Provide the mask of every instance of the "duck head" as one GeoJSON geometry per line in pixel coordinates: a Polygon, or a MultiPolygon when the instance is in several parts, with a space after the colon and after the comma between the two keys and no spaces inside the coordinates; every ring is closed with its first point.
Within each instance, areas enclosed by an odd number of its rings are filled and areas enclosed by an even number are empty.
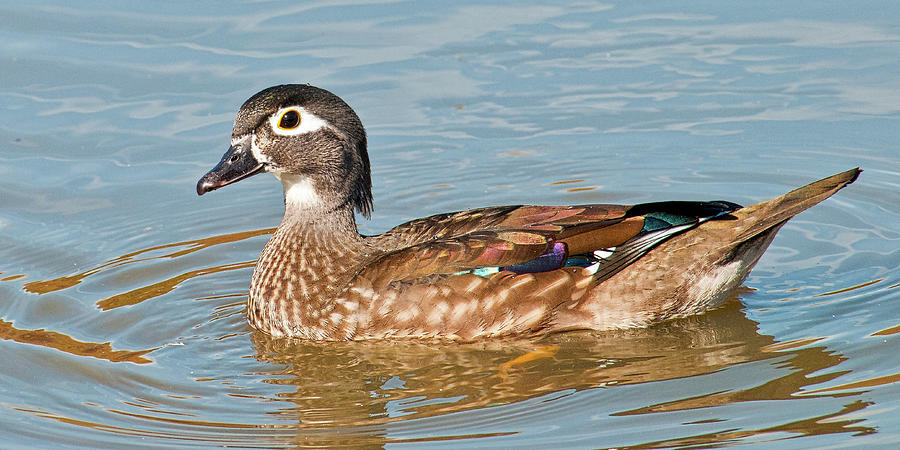
{"type": "Polygon", "coordinates": [[[270,87],[254,95],[242,105],[235,120],[230,146],[219,163],[199,180],[196,192],[200,195],[262,172],[273,173],[284,185],[286,209],[291,210],[323,210],[330,211],[350,206],[368,218],[372,208],[371,179],[365,131],[359,117],[342,99],[330,92],[310,85],[291,84],[270,87]]]}

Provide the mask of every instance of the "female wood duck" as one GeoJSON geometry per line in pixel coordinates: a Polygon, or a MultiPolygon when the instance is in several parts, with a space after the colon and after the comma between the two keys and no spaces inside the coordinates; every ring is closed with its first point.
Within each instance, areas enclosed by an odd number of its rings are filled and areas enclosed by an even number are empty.
{"type": "Polygon", "coordinates": [[[262,172],[271,172],[284,184],[285,216],[261,254],[253,274],[248,299],[248,318],[253,327],[272,335],[321,340],[352,340],[402,338],[433,338],[463,340],[579,329],[602,330],[642,326],[711,309],[729,297],[729,291],[741,284],[784,222],[857,179],[859,168],[826,178],[771,200],[744,208],[732,202],[664,202],[626,206],[597,204],[574,206],[501,206],[449,213],[413,220],[374,237],[359,235],[353,209],[368,217],[372,209],[371,181],[365,130],[358,116],[343,100],[328,91],[308,85],[280,85],[263,90],[246,101],[237,113],[230,147],[220,162],[197,182],[199,195],[262,172]]]}

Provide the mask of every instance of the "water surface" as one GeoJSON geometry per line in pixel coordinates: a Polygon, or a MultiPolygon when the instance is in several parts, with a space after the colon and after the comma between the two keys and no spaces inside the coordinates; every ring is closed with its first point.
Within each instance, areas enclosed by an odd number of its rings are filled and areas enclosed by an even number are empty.
{"type": "Polygon", "coordinates": [[[133,4],[43,1],[0,4],[0,350],[8,363],[0,365],[0,427],[9,446],[203,446],[660,447],[749,444],[787,447],[900,446],[898,337],[900,326],[900,92],[900,7],[891,2],[652,3],[351,2],[133,4]],[[662,200],[726,199],[745,204],[763,200],[822,177],[860,165],[866,170],[855,184],[786,225],[735,298],[717,311],[645,329],[451,345],[412,342],[324,344],[271,339],[248,328],[243,309],[253,263],[282,214],[281,185],[264,175],[199,198],[193,186],[225,151],[235,110],[259,89],[285,82],[309,82],[336,92],[354,107],[368,128],[376,211],[360,231],[374,234],[410,218],[486,205],[528,203],[631,203],[662,200]]]}

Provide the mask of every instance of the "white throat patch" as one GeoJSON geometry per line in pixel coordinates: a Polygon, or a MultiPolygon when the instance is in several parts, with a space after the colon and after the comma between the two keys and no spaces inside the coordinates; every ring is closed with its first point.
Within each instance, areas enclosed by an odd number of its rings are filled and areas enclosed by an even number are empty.
{"type": "Polygon", "coordinates": [[[316,191],[311,178],[301,175],[290,174],[281,172],[272,172],[283,183],[284,189],[286,207],[289,208],[303,209],[317,206],[321,204],[321,200],[316,191]]]}

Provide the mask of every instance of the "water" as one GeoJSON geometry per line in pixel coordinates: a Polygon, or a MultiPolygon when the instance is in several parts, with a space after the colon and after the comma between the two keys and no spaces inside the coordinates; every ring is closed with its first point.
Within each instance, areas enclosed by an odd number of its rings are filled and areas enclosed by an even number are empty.
{"type": "Polygon", "coordinates": [[[0,425],[6,446],[258,446],[603,447],[759,444],[778,447],[897,446],[900,439],[897,339],[900,332],[900,98],[896,74],[900,72],[900,6],[892,3],[772,2],[748,6],[715,2],[516,4],[474,2],[384,3],[187,2],[183,4],[43,1],[0,4],[0,355],[0,425]],[[758,202],[818,178],[859,165],[866,170],[855,184],[787,224],[732,303],[707,314],[639,330],[452,345],[414,343],[322,344],[273,340],[250,330],[242,312],[253,262],[282,214],[279,182],[262,175],[198,199],[193,186],[224,152],[237,106],[261,88],[285,82],[310,82],[336,92],[354,106],[369,130],[376,212],[361,231],[377,233],[409,218],[491,204],[612,202],[625,203],[672,199],[727,199],[743,203],[758,202]]]}

